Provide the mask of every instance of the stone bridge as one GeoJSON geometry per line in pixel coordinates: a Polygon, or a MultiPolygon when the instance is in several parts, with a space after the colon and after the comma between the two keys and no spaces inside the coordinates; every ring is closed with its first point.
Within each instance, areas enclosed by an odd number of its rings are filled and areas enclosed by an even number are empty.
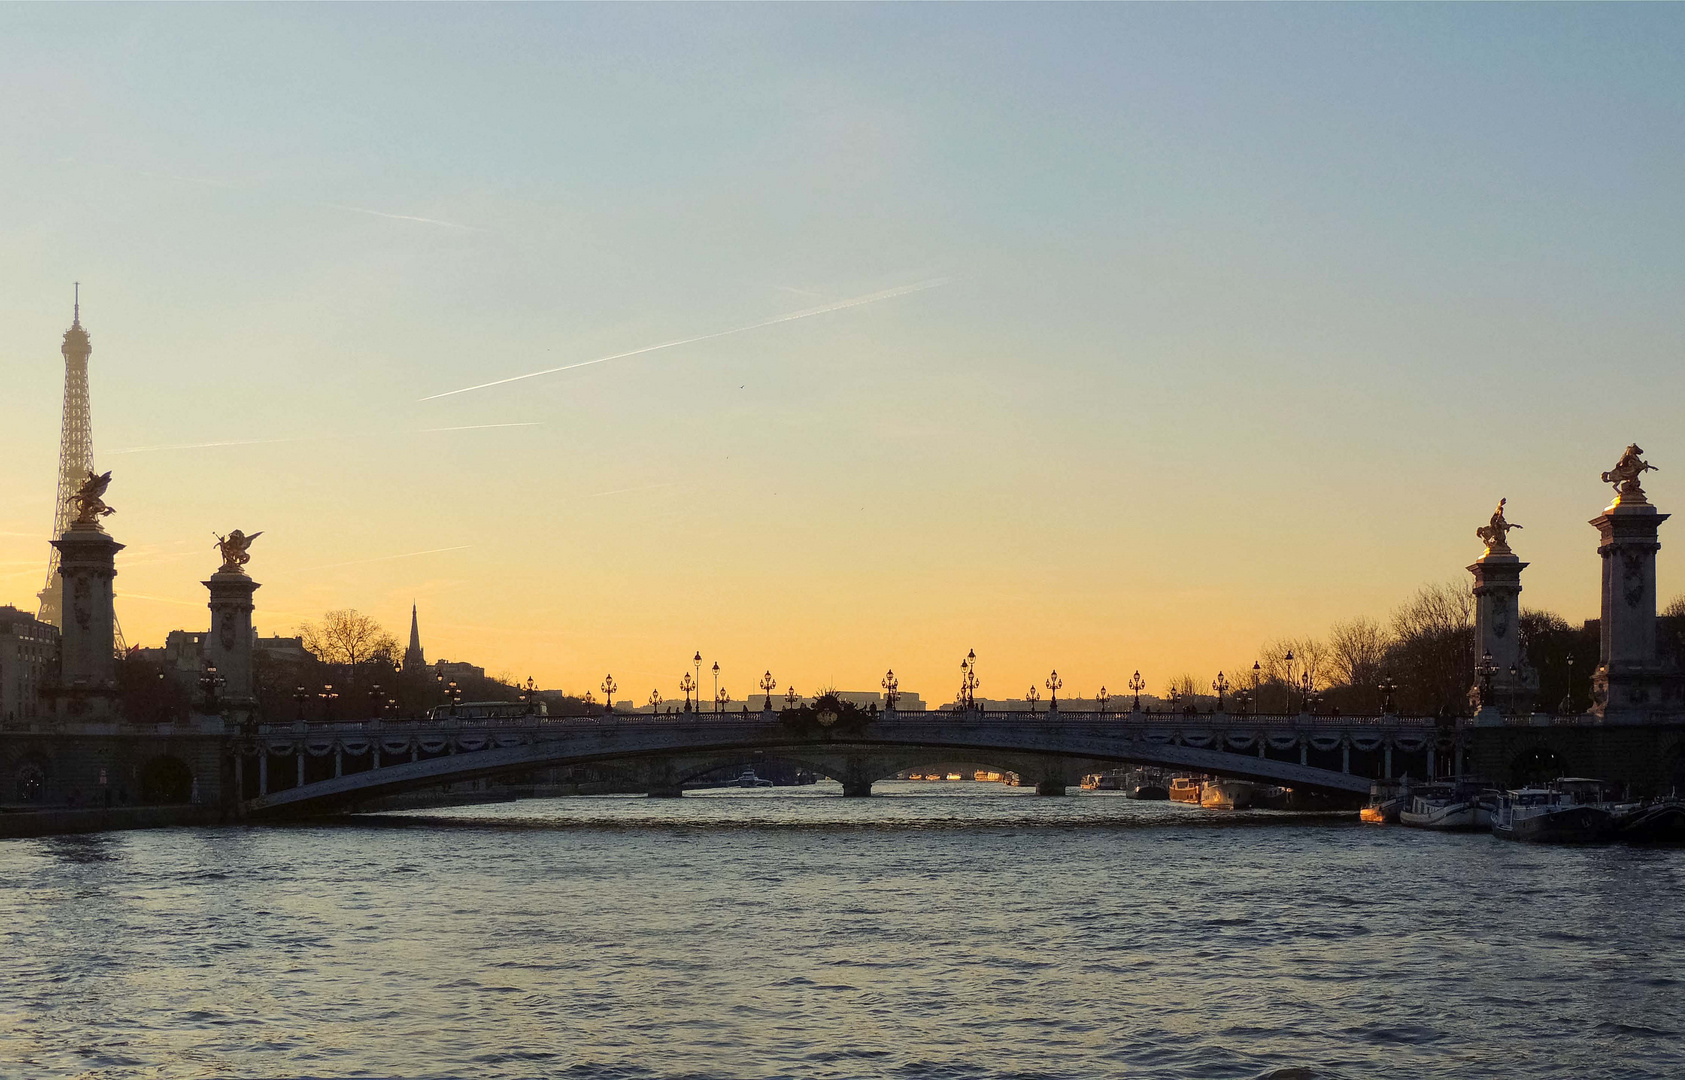
{"type": "Polygon", "coordinates": [[[844,730],[794,727],[772,712],[488,721],[399,721],[265,728],[241,742],[235,794],[247,814],[262,817],[340,811],[375,798],[462,781],[518,776],[547,768],[611,762],[636,764],[651,795],[678,795],[686,780],[719,768],[772,758],[793,762],[843,783],[845,795],[868,796],[874,781],[939,761],[969,761],[1016,772],[1043,794],[1061,794],[1085,772],[1129,763],[1249,779],[1319,792],[1366,794],[1374,776],[1432,775],[1436,729],[1431,719],[1408,717],[1259,717],[1067,712],[887,712],[844,730]]]}

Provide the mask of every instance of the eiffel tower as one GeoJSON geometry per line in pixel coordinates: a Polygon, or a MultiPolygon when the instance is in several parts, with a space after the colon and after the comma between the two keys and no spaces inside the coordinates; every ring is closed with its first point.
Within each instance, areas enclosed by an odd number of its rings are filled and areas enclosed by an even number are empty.
{"type": "MultiPolygon", "coordinates": [[[[88,370],[91,347],[89,335],[79,322],[79,283],[76,283],[72,327],[66,331],[61,349],[66,365],[59,471],[54,520],[51,539],[57,539],[67,531],[71,521],[70,500],[93,469],[93,451],[88,370]]],[[[59,551],[51,547],[45,585],[39,594],[39,619],[62,628],[62,583],[59,577],[59,551]]],[[[114,650],[120,657],[125,650],[123,635],[114,618],[114,650]]]]}

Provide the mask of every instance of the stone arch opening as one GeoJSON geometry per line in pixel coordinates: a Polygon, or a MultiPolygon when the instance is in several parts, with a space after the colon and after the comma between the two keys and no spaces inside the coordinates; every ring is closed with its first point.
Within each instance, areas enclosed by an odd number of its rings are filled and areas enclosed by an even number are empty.
{"type": "Polygon", "coordinates": [[[1550,747],[1538,746],[1521,752],[1510,764],[1510,782],[1517,786],[1538,785],[1568,774],[1567,762],[1550,747]]]}
{"type": "Polygon", "coordinates": [[[191,801],[194,781],[191,769],[181,759],[171,756],[159,756],[148,761],[141,771],[140,800],[145,805],[158,805],[187,803],[191,801]]]}
{"type": "Polygon", "coordinates": [[[45,801],[47,779],[45,769],[39,764],[31,762],[22,765],[18,770],[16,776],[16,797],[20,803],[37,804],[45,801]]]}

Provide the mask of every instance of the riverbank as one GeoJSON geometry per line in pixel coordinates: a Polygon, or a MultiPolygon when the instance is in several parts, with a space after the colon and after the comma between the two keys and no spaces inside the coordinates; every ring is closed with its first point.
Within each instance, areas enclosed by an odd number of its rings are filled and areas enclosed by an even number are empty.
{"type": "Polygon", "coordinates": [[[38,837],[55,835],[216,824],[225,820],[226,815],[222,808],[192,805],[97,808],[60,808],[33,810],[0,810],[0,839],[38,837]]]}

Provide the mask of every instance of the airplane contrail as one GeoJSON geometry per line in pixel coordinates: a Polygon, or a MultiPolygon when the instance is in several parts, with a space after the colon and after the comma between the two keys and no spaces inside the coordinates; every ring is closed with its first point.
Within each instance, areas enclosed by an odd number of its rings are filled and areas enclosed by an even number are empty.
{"type": "Polygon", "coordinates": [[[551,374],[689,344],[720,338],[770,326],[886,300],[945,285],[951,279],[942,277],[802,310],[759,322],[726,330],[665,342],[599,358],[523,374],[427,396],[419,400],[429,401],[551,374]]]}
{"type": "MultiPolygon", "coordinates": [[[[107,451],[114,455],[122,455],[147,452],[222,447],[264,445],[268,445],[306,441],[299,437],[276,439],[220,441],[190,444],[171,444],[134,447],[107,451]]],[[[328,438],[342,438],[346,436],[324,436],[328,438]]]]}
{"type": "Polygon", "coordinates": [[[429,433],[461,431],[536,426],[545,426],[546,422],[509,422],[505,423],[497,423],[417,429],[421,433],[429,433]]]}
{"type": "Polygon", "coordinates": [[[293,569],[295,573],[300,572],[367,564],[383,561],[388,561],[436,553],[464,550],[474,545],[459,545],[457,546],[440,548],[351,561],[332,564],[327,564],[293,569]]]}
{"type": "Polygon", "coordinates": [[[326,202],[317,204],[335,209],[395,220],[423,223],[467,231],[486,231],[479,227],[420,216],[400,214],[332,202],[326,202]]]}
{"type": "Polygon", "coordinates": [[[126,448],[109,451],[112,455],[124,455],[149,452],[211,448],[284,444],[288,443],[371,439],[425,433],[435,433],[535,426],[546,426],[547,422],[512,422],[413,429],[355,434],[325,434],[306,437],[295,437],[272,439],[219,441],[187,444],[164,444],[126,448]]]}

